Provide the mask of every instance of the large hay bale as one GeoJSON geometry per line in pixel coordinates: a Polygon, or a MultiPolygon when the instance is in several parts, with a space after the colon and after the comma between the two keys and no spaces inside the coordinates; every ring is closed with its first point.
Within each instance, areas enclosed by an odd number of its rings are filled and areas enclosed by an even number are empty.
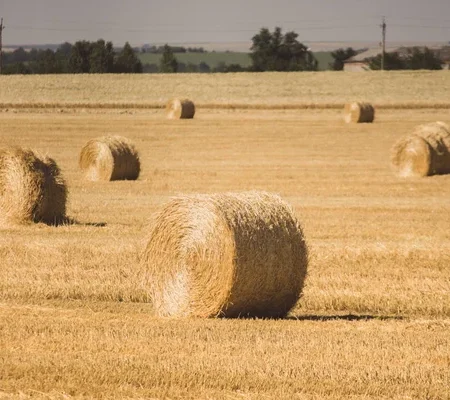
{"type": "Polygon", "coordinates": [[[193,102],[187,99],[173,99],[168,102],[166,106],[167,118],[170,119],[190,119],[194,118],[195,112],[195,106],[193,102]]]}
{"type": "Polygon", "coordinates": [[[207,195],[187,195],[172,199],[156,217],[150,228],[150,234],[143,258],[143,267],[148,273],[149,293],[158,316],[212,317],[217,316],[232,317],[246,316],[263,317],[284,317],[297,302],[303,289],[308,260],[307,249],[302,230],[290,206],[277,195],[261,192],[245,192],[207,195]]]}
{"type": "Polygon", "coordinates": [[[427,124],[418,126],[410,135],[402,138],[393,145],[391,152],[391,162],[398,175],[404,177],[421,177],[439,174],[445,174],[450,173],[450,127],[443,122],[434,122],[427,124]]]}
{"type": "Polygon", "coordinates": [[[134,145],[129,139],[119,136],[105,136],[88,141],[81,151],[79,159],[79,165],[88,180],[95,181],[103,180],[107,181],[120,180],[136,180],[140,172],[140,162],[138,153],[134,145]]]}
{"type": "Polygon", "coordinates": [[[354,103],[349,103],[345,105],[344,114],[344,121],[347,123],[373,123],[375,116],[375,109],[371,104],[367,103],[363,103],[353,102],[354,103]]]}
{"type": "Polygon", "coordinates": [[[48,157],[39,157],[31,150],[22,149],[17,147],[0,149],[0,224],[4,225],[31,222],[43,222],[49,224],[57,224],[65,221],[67,190],[65,182],[55,161],[48,157]]]}

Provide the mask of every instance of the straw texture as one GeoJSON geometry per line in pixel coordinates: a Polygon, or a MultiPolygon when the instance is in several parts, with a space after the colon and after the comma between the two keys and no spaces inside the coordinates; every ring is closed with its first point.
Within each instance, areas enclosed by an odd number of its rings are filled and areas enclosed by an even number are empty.
{"type": "Polygon", "coordinates": [[[195,112],[195,106],[193,102],[187,99],[173,99],[168,102],[166,106],[167,118],[170,119],[190,119],[194,118],[195,112]]]}
{"type": "Polygon", "coordinates": [[[0,150],[0,225],[20,224],[30,222],[43,222],[49,224],[58,224],[65,220],[67,194],[66,184],[55,161],[48,157],[39,157],[31,150],[14,147],[0,150]]]}
{"type": "Polygon", "coordinates": [[[81,151],[79,159],[79,165],[85,176],[89,180],[93,181],[136,180],[140,172],[140,164],[139,155],[133,143],[127,138],[120,136],[105,136],[88,141],[81,151]]]}
{"type": "Polygon", "coordinates": [[[149,229],[150,234],[143,256],[143,266],[147,272],[150,295],[157,315],[162,316],[193,317],[212,317],[216,316],[233,317],[245,316],[266,317],[284,317],[297,302],[301,294],[307,270],[307,249],[302,230],[290,207],[278,195],[262,192],[245,192],[220,194],[183,196],[172,199],[155,218],[149,229]]]}
{"type": "Polygon", "coordinates": [[[375,109],[371,104],[367,103],[363,103],[353,102],[354,103],[349,103],[345,105],[344,114],[344,121],[347,123],[373,123],[375,116],[375,109]]]}
{"type": "Polygon", "coordinates": [[[391,162],[397,174],[402,177],[423,177],[433,175],[450,173],[450,127],[443,122],[435,122],[419,126],[409,135],[402,138],[394,144],[391,150],[391,162]]]}

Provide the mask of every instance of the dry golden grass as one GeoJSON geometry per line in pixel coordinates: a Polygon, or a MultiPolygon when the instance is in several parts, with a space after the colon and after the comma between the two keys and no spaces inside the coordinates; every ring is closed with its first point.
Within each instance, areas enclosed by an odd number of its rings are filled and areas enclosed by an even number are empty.
{"type": "MultiPolygon", "coordinates": [[[[380,111],[374,124],[346,125],[339,110],[281,111],[215,111],[199,109],[194,120],[167,121],[163,110],[85,110],[0,113],[0,145],[31,146],[57,160],[70,190],[66,213],[79,223],[57,227],[38,225],[0,229],[0,398],[154,398],[301,399],[450,398],[450,175],[405,180],[396,177],[390,166],[391,145],[419,124],[439,120],[450,122],[447,110],[380,111]],[[277,193],[294,206],[312,254],[303,298],[287,320],[212,320],[192,321],[159,319],[154,316],[138,258],[144,248],[147,220],[172,196],[182,193],[263,190],[277,193]],[[139,150],[142,172],[138,181],[86,182],[78,169],[78,151],[88,139],[105,134],[129,136],[139,150]]],[[[444,100],[437,83],[448,75],[421,73],[414,91],[424,90],[422,99],[444,100]],[[436,79],[429,90],[421,85],[429,79],[436,79]]],[[[409,101],[407,89],[399,87],[399,97],[392,96],[392,102],[409,101]]],[[[341,87],[338,79],[328,91],[341,87]]],[[[210,93],[202,101],[214,101],[210,93]]]]}
{"type": "Polygon", "coordinates": [[[4,107],[23,105],[62,107],[66,104],[72,104],[82,108],[90,106],[101,107],[163,107],[172,97],[189,98],[199,107],[219,105],[233,107],[237,104],[246,107],[263,107],[272,106],[283,108],[322,104],[342,107],[345,103],[353,101],[366,101],[376,105],[399,105],[438,106],[443,103],[449,108],[448,92],[450,85],[450,77],[447,71],[407,71],[383,73],[369,73],[357,74],[350,72],[328,72],[273,73],[189,74],[178,74],[96,75],[0,76],[0,104],[4,107]]]}
{"type": "Polygon", "coordinates": [[[25,393],[40,398],[70,398],[78,396],[101,398],[182,398],[267,399],[272,398],[327,399],[346,398],[361,399],[378,398],[401,399],[416,398],[445,399],[448,394],[449,366],[449,338],[450,320],[418,319],[414,320],[314,318],[274,321],[224,320],[189,321],[159,320],[147,315],[145,307],[136,305],[102,312],[80,308],[67,309],[37,306],[0,306],[0,314],[4,324],[2,335],[8,338],[8,347],[2,350],[2,357],[6,362],[0,366],[3,390],[25,393]]]}

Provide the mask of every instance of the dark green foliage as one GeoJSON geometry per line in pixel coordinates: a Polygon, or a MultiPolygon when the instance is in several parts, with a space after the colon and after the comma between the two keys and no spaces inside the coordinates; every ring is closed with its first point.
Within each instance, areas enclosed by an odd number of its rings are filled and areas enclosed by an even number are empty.
{"type": "Polygon", "coordinates": [[[432,51],[426,47],[422,50],[419,48],[415,47],[408,50],[408,54],[406,62],[407,69],[416,70],[422,69],[435,70],[442,70],[442,63],[438,56],[432,51]]]}
{"type": "Polygon", "coordinates": [[[61,58],[68,60],[71,54],[72,50],[72,44],[68,42],[64,42],[66,43],[61,44],[56,51],[58,57],[61,58]]]}
{"type": "Polygon", "coordinates": [[[344,61],[345,61],[354,56],[357,54],[357,51],[350,47],[346,48],[348,49],[341,48],[331,53],[331,54],[333,58],[333,62],[329,64],[330,69],[336,71],[340,71],[344,69],[344,61]]]}
{"type": "Polygon", "coordinates": [[[171,47],[166,44],[164,47],[164,51],[163,51],[160,63],[160,72],[165,73],[176,73],[178,70],[178,64],[177,60],[172,51],[171,47]]]}
{"type": "Polygon", "coordinates": [[[213,70],[213,72],[227,73],[230,72],[242,72],[247,70],[247,69],[238,64],[227,64],[223,62],[220,62],[213,70]]]}
{"type": "MultiPolygon", "coordinates": [[[[400,70],[405,69],[404,61],[402,60],[397,52],[392,53],[385,53],[384,68],[386,70],[400,70]]],[[[381,70],[382,58],[381,54],[368,60],[369,62],[369,68],[373,70],[381,70]]]]}
{"type": "Polygon", "coordinates": [[[200,62],[198,69],[200,73],[207,73],[211,72],[211,68],[210,67],[207,63],[203,62],[200,62]]]}
{"type": "MultiPolygon", "coordinates": [[[[206,51],[201,47],[198,48],[194,47],[190,47],[186,48],[181,46],[170,46],[171,49],[173,53],[206,53],[206,51]]],[[[152,46],[146,45],[141,48],[142,53],[162,54],[165,50],[165,46],[152,46]]]]}
{"type": "Polygon", "coordinates": [[[55,54],[52,50],[48,49],[49,50],[41,51],[39,54],[36,61],[32,65],[32,69],[34,73],[41,74],[49,74],[62,73],[63,69],[62,65],[58,60],[55,54]]]}
{"type": "Polygon", "coordinates": [[[7,61],[5,59],[5,62],[10,63],[23,63],[29,61],[30,61],[29,54],[29,53],[25,51],[22,47],[21,47],[12,52],[10,56],[7,61]]]}
{"type": "Polygon", "coordinates": [[[277,26],[272,34],[267,28],[262,28],[259,33],[252,38],[253,43],[251,48],[252,70],[255,71],[313,71],[317,70],[317,62],[309,49],[297,40],[298,34],[294,32],[288,32],[283,36],[281,29],[277,26]]]}
{"type": "Polygon", "coordinates": [[[178,72],[196,73],[199,72],[199,68],[197,64],[191,63],[183,64],[185,63],[178,63],[178,72]]]}
{"type": "Polygon", "coordinates": [[[90,70],[90,58],[91,46],[90,42],[86,41],[77,41],[72,48],[68,63],[68,69],[70,73],[88,73],[90,70]]]}
{"type": "Polygon", "coordinates": [[[69,43],[64,43],[54,51],[50,49],[44,50],[32,49],[28,52],[21,48],[7,55],[4,60],[4,74],[40,74],[63,73],[110,73],[114,72],[135,73],[142,72],[142,64],[129,44],[127,42],[122,50],[116,57],[112,42],[105,42],[102,38],[96,42],[82,41],[78,41],[73,45],[69,43]]]}
{"type": "Polygon", "coordinates": [[[159,68],[157,64],[152,64],[148,63],[143,65],[143,72],[146,73],[157,73],[159,72],[159,68]]]}
{"type": "Polygon", "coordinates": [[[128,42],[126,42],[122,50],[118,55],[116,63],[115,71],[121,73],[142,73],[143,69],[141,61],[138,58],[135,52],[128,42]]]}
{"type": "MultiPolygon", "coordinates": [[[[426,47],[422,49],[418,47],[407,48],[402,54],[397,52],[391,53],[385,53],[384,70],[416,70],[421,69],[434,70],[438,70],[442,69],[442,63],[437,54],[426,47]]],[[[369,60],[368,59],[370,69],[375,70],[381,70],[381,61],[382,57],[381,54],[369,60]]]]}
{"type": "Polygon", "coordinates": [[[6,75],[15,74],[31,74],[32,72],[29,66],[22,62],[17,62],[19,63],[10,64],[3,67],[2,73],[6,75]]]}
{"type": "Polygon", "coordinates": [[[114,58],[115,54],[113,48],[112,42],[105,43],[105,41],[101,39],[96,42],[91,44],[89,63],[90,64],[89,71],[91,73],[109,73],[114,72],[114,58]]]}

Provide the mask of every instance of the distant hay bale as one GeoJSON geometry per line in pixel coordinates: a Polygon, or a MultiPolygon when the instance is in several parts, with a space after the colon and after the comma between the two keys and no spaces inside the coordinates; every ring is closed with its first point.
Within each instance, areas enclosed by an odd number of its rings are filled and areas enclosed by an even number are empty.
{"type": "Polygon", "coordinates": [[[49,224],[57,224],[65,221],[67,191],[66,184],[55,161],[48,157],[39,157],[31,150],[23,149],[16,147],[0,149],[0,225],[18,224],[29,222],[43,222],[49,224]]]}
{"type": "Polygon", "coordinates": [[[195,106],[193,102],[187,99],[173,99],[168,102],[166,106],[167,116],[168,119],[190,119],[194,118],[195,112],[195,106]]]}
{"type": "Polygon", "coordinates": [[[439,174],[445,174],[450,173],[450,127],[443,122],[434,122],[427,124],[418,126],[410,135],[402,138],[393,145],[391,152],[391,162],[398,175],[404,177],[421,177],[439,174]]]}
{"type": "Polygon", "coordinates": [[[103,180],[107,181],[122,180],[136,180],[140,172],[140,162],[138,153],[134,145],[127,138],[119,136],[105,136],[88,141],[81,151],[79,159],[79,165],[87,180],[96,181],[103,180]]]}
{"type": "Polygon", "coordinates": [[[307,270],[308,257],[307,249],[302,230],[290,206],[277,195],[263,192],[245,192],[207,195],[189,195],[173,198],[156,217],[150,228],[150,233],[143,257],[143,267],[147,271],[149,291],[156,314],[160,316],[191,317],[212,317],[216,316],[231,317],[247,316],[260,317],[284,317],[296,303],[301,295],[307,270]]]}
{"type": "Polygon", "coordinates": [[[344,119],[346,123],[373,123],[375,116],[375,109],[371,104],[367,103],[362,103],[354,102],[352,103],[346,103],[344,111],[344,119]]]}

